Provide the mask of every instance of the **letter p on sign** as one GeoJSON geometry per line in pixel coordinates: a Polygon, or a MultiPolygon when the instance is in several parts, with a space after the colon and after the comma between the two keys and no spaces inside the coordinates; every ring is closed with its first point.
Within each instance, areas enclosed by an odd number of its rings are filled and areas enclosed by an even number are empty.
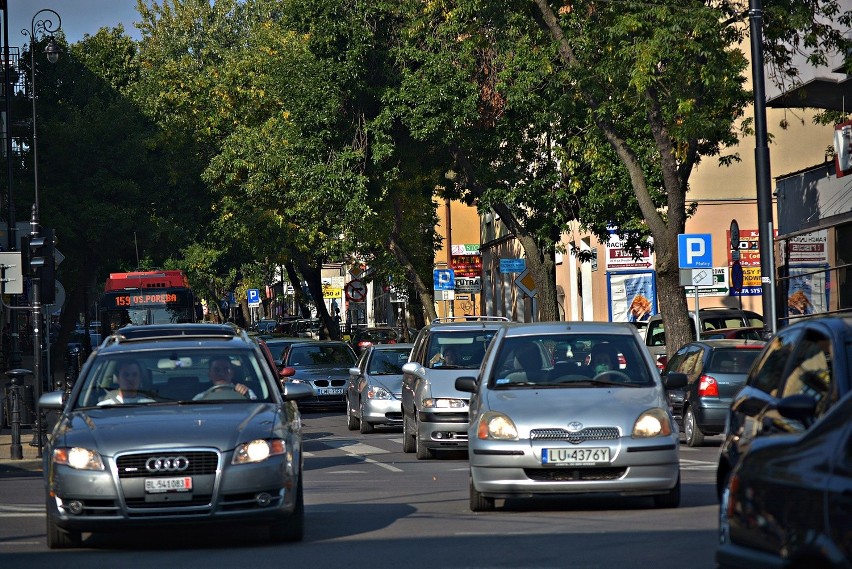
{"type": "Polygon", "coordinates": [[[684,269],[712,268],[712,239],[710,234],[680,234],[678,237],[678,252],[679,268],[684,269]]]}

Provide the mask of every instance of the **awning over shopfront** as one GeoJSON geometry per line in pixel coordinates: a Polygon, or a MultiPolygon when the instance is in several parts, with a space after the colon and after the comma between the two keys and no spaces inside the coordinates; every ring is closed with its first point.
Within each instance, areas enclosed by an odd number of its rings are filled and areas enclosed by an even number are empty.
{"type": "Polygon", "coordinates": [[[843,78],[814,78],[767,101],[767,107],[774,108],[814,108],[841,111],[847,111],[852,110],[852,78],[847,77],[843,78]]]}

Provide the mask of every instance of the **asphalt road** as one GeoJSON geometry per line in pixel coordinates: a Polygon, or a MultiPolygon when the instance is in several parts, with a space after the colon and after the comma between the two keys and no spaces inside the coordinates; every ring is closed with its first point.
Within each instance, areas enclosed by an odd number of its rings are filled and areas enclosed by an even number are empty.
{"type": "Polygon", "coordinates": [[[228,566],[336,568],[358,566],[464,569],[504,567],[512,569],[562,567],[586,569],[619,568],[714,568],[717,507],[713,483],[720,436],[709,438],[707,446],[695,450],[682,445],[682,507],[671,510],[653,510],[650,498],[574,498],[511,502],[497,512],[473,513],[468,510],[467,465],[464,452],[425,462],[403,453],[400,430],[382,430],[369,436],[346,430],[343,413],[305,413],[304,418],[306,533],[303,543],[282,545],[267,544],[265,529],[247,526],[223,528],[195,527],[86,536],[81,550],[53,552],[45,548],[43,490],[40,473],[23,472],[0,474],[0,566],[35,568],[81,567],[224,567],[228,566]]]}

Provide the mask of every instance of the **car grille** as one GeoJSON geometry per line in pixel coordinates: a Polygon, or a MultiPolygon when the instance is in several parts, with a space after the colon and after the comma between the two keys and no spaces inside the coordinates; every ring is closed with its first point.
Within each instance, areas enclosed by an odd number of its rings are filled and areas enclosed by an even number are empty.
{"type": "MultiPolygon", "coordinates": [[[[150,458],[156,458],[172,456],[178,456],[185,457],[189,463],[187,469],[180,472],[180,475],[206,475],[215,474],[219,465],[219,454],[214,451],[207,451],[161,450],[154,453],[149,452],[136,454],[127,454],[118,456],[116,461],[118,469],[119,479],[159,476],[168,476],[170,473],[152,473],[147,470],[146,463],[150,458]]],[[[171,473],[173,475],[178,473],[171,473]]]]}
{"type": "Polygon", "coordinates": [[[566,441],[574,444],[578,444],[585,441],[604,440],[617,440],[620,436],[618,427],[591,427],[574,432],[561,428],[533,429],[530,433],[530,440],[566,441]]]}
{"type": "Polygon", "coordinates": [[[524,469],[525,475],[531,480],[543,482],[582,481],[611,480],[616,480],[626,475],[627,467],[591,467],[589,468],[576,468],[564,469],[560,468],[534,469],[524,469]]]}
{"type": "Polygon", "coordinates": [[[308,380],[316,387],[344,387],[348,381],[344,379],[316,379],[314,380],[308,380]]]}

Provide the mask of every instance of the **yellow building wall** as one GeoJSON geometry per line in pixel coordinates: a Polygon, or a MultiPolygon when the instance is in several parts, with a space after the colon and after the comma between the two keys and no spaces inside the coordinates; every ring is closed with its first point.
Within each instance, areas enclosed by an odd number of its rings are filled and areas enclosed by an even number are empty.
{"type": "MultiPolygon", "coordinates": [[[[441,199],[436,197],[434,201],[439,220],[435,230],[443,239],[442,248],[435,253],[435,269],[445,269],[451,267],[451,253],[453,245],[480,245],[480,218],[476,208],[455,200],[441,199]]],[[[439,317],[471,315],[481,314],[479,294],[463,293],[457,293],[457,298],[453,301],[436,301],[435,307],[439,317]]]]}

